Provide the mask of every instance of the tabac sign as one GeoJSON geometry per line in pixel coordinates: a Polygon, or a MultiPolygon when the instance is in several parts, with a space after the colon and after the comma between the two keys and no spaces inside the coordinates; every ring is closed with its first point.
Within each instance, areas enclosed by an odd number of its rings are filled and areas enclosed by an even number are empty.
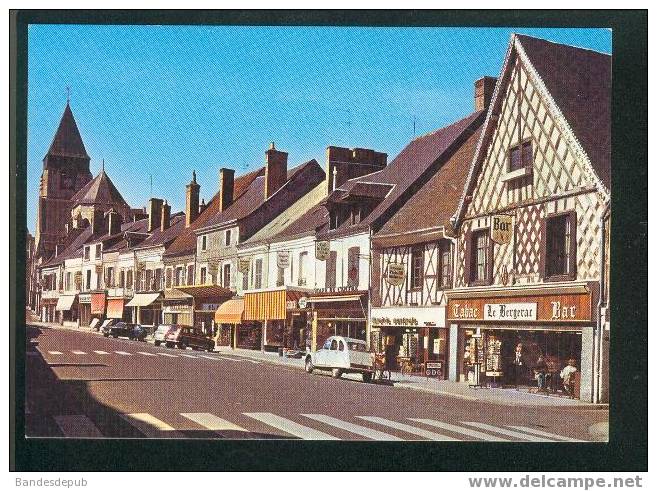
{"type": "Polygon", "coordinates": [[[389,263],[387,267],[386,272],[385,278],[387,282],[391,285],[395,286],[399,286],[404,283],[405,277],[405,265],[401,263],[389,263]]]}
{"type": "Polygon", "coordinates": [[[316,255],[316,259],[321,261],[325,261],[329,258],[330,254],[330,241],[317,241],[315,245],[316,245],[316,249],[315,253],[316,255]]]}
{"type": "Polygon", "coordinates": [[[513,235],[513,216],[507,215],[494,215],[491,219],[491,239],[498,244],[507,244],[511,242],[513,235]]]}

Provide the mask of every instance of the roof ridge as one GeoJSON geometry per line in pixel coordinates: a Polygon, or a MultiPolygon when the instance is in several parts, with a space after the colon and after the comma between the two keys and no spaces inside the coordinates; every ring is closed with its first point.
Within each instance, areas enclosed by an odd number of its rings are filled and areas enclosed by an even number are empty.
{"type": "Polygon", "coordinates": [[[519,33],[514,33],[512,34],[518,38],[526,38],[558,46],[562,46],[568,48],[576,49],[584,51],[588,51],[592,53],[606,56],[610,58],[613,56],[611,54],[596,50],[591,48],[562,43],[557,42],[542,38],[530,35],[519,33]]]}

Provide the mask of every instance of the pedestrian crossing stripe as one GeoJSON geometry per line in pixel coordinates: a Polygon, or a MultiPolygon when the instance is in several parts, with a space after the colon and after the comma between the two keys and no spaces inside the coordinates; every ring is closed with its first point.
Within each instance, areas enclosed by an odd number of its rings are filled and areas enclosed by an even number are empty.
{"type": "Polygon", "coordinates": [[[271,413],[243,413],[243,414],[282,431],[305,440],[340,440],[338,438],[323,432],[300,424],[290,420],[271,413]]]}
{"type": "Polygon", "coordinates": [[[153,438],[179,438],[184,437],[175,428],[148,413],[133,413],[129,414],[124,414],[120,416],[146,436],[153,438]]]}
{"type": "Polygon", "coordinates": [[[403,441],[403,439],[383,432],[337,419],[326,415],[318,414],[302,414],[302,416],[324,423],[338,429],[342,429],[347,431],[373,440],[382,441],[403,441]]]}
{"type": "Polygon", "coordinates": [[[72,353],[78,355],[86,355],[87,353],[83,351],[76,350],[72,350],[72,353]]]}
{"type": "Polygon", "coordinates": [[[162,353],[160,352],[156,354],[159,354],[157,355],[168,357],[178,357],[178,355],[175,355],[167,353],[162,353]]]}
{"type": "Polygon", "coordinates": [[[137,354],[139,354],[147,356],[157,356],[156,354],[145,352],[137,352],[137,354]]]}
{"type": "Polygon", "coordinates": [[[125,356],[131,356],[131,353],[130,353],[123,351],[114,351],[114,353],[125,356]]]}
{"type": "Polygon", "coordinates": [[[509,427],[518,430],[540,436],[568,442],[582,442],[586,441],[563,436],[551,433],[528,427],[524,426],[517,426],[509,425],[509,427]]]}
{"type": "Polygon", "coordinates": [[[383,418],[371,416],[355,416],[358,418],[402,431],[434,441],[459,441],[459,439],[447,436],[412,426],[383,418]]]}
{"type": "Polygon", "coordinates": [[[181,354],[178,356],[180,356],[193,359],[197,359],[198,357],[193,355],[185,354],[181,354]]]}
{"type": "Polygon", "coordinates": [[[231,431],[248,432],[245,429],[228,421],[218,417],[210,413],[179,413],[184,417],[211,431],[231,431]]]}
{"type": "Polygon", "coordinates": [[[72,438],[103,438],[102,434],[91,420],[85,415],[62,415],[60,416],[54,416],[55,421],[65,437],[72,438]]]}
{"type": "Polygon", "coordinates": [[[455,433],[458,433],[475,438],[487,441],[492,441],[507,442],[511,440],[484,433],[479,431],[464,427],[436,420],[419,418],[408,418],[409,420],[421,423],[455,433]]]}
{"type": "Polygon", "coordinates": [[[94,353],[102,355],[105,355],[110,354],[108,352],[100,350],[94,350],[94,353]]]}
{"type": "Polygon", "coordinates": [[[484,423],[478,422],[462,422],[467,425],[473,426],[493,432],[512,437],[516,439],[526,440],[534,442],[553,442],[555,439],[551,439],[543,438],[538,436],[534,436],[516,431],[508,430],[508,429],[484,423]]]}

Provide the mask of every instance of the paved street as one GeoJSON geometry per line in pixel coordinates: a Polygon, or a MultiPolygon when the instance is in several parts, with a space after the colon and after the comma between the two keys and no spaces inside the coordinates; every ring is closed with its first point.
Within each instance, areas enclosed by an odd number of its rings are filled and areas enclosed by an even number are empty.
{"type": "Polygon", "coordinates": [[[236,355],[229,350],[211,353],[155,347],[150,343],[108,338],[84,332],[28,326],[26,390],[26,434],[33,437],[206,438],[254,438],[348,440],[529,441],[596,441],[596,431],[608,418],[608,411],[583,407],[551,407],[491,404],[435,394],[314,374],[310,375],[299,369],[236,355]]]}

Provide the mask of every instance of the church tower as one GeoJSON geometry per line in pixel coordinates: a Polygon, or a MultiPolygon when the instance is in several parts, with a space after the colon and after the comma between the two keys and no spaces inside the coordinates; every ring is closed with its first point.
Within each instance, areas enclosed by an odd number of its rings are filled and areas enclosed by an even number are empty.
{"type": "Polygon", "coordinates": [[[66,236],[66,226],[71,216],[72,197],[93,179],[90,170],[90,158],[87,153],[68,101],[53,140],[49,149],[43,160],[43,169],[40,185],[37,221],[35,239],[35,248],[36,256],[45,259],[52,255],[58,242],[66,236]]]}

